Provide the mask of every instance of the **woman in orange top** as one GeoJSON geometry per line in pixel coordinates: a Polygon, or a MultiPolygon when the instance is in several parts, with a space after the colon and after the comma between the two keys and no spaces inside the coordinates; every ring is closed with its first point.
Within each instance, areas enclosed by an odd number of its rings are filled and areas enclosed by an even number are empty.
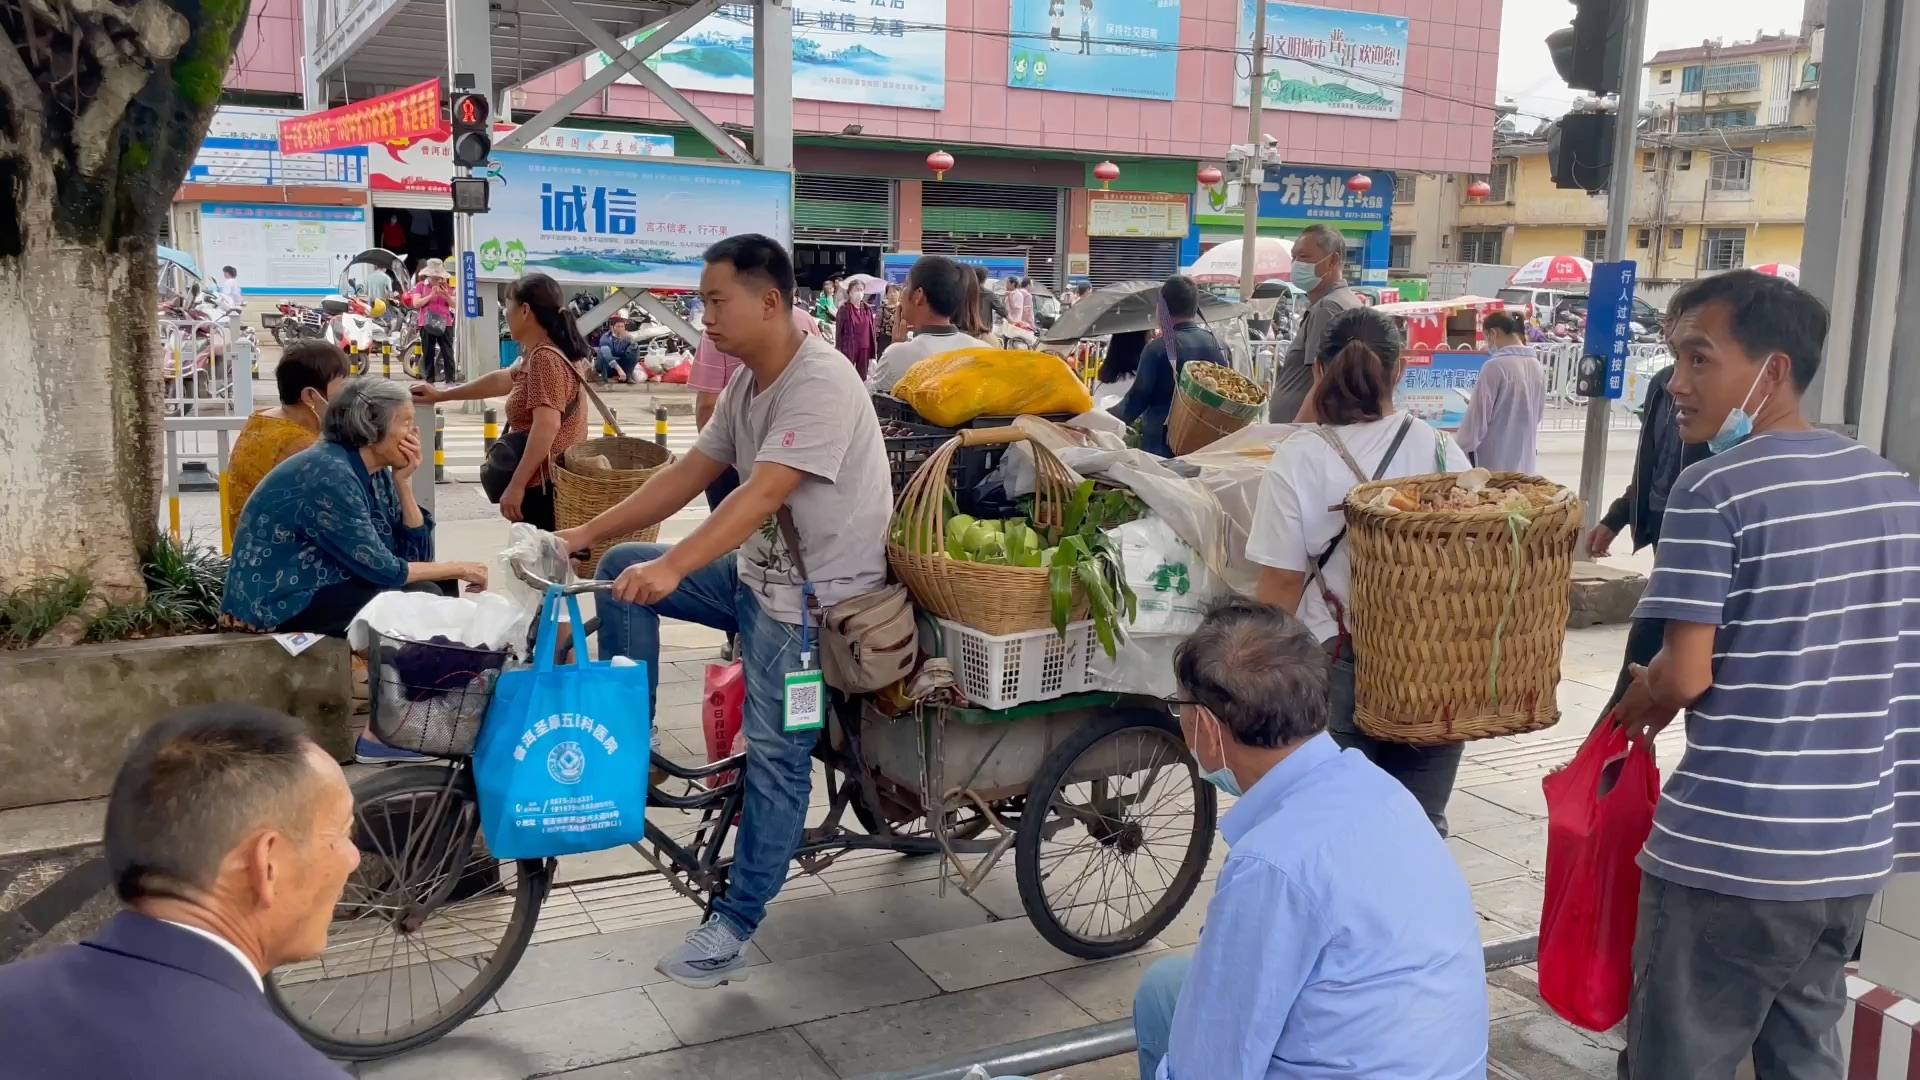
{"type": "Polygon", "coordinates": [[[585,380],[578,367],[592,354],[556,281],[544,273],[527,273],[508,287],[503,307],[508,329],[520,347],[520,358],[509,367],[444,391],[423,383],[413,386],[415,400],[433,403],[506,397],[507,430],[490,451],[480,474],[483,487],[508,521],[525,521],[545,531],[556,531],[553,488],[545,465],[587,437],[586,400],[581,388],[585,380]]]}
{"type": "Polygon", "coordinates": [[[286,347],[274,373],[281,405],[250,415],[236,438],[229,457],[225,515],[227,536],[236,536],[245,502],[260,482],[276,465],[317,442],[326,405],[351,372],[348,359],[340,347],[310,338],[286,347]]]}

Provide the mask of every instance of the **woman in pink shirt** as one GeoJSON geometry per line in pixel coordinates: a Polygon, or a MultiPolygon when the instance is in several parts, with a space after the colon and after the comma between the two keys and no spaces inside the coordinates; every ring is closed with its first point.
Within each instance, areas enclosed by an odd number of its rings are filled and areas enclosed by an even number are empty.
{"type": "Polygon", "coordinates": [[[421,377],[427,382],[453,383],[456,377],[451,338],[453,324],[452,293],[448,275],[441,259],[426,259],[413,287],[403,298],[405,304],[416,311],[419,324],[422,359],[421,377]]]}

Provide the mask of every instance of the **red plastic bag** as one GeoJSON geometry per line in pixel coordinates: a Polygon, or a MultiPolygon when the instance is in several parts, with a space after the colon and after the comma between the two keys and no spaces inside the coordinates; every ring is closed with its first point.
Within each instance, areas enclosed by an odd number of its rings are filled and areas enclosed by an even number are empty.
{"type": "MultiPolygon", "coordinates": [[[[726,665],[710,664],[705,667],[702,723],[708,765],[744,751],[743,710],[746,691],[742,663],[737,661],[726,665]]],[[[731,781],[733,772],[714,775],[706,781],[709,788],[717,788],[731,781]]]]}
{"type": "Polygon", "coordinates": [[[1541,997],[1562,1019],[1591,1031],[1606,1031],[1627,1015],[1633,981],[1632,950],[1636,926],[1641,872],[1634,860],[1648,839],[1659,794],[1659,774],[1649,748],[1631,749],[1625,731],[1607,717],[1592,732],[1570,763],[1542,780],[1549,814],[1545,893],[1539,938],[1538,972],[1541,997]]]}
{"type": "Polygon", "coordinates": [[[660,375],[658,379],[661,383],[683,385],[688,382],[691,370],[691,361],[682,363],[660,375]]]}

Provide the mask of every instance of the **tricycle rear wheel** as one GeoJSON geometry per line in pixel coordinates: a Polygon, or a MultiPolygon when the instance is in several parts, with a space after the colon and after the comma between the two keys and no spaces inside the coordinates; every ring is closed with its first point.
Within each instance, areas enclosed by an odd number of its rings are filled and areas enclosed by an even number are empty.
{"type": "Polygon", "coordinates": [[[1025,912],[1044,938],[1067,954],[1088,959],[1106,959],[1138,949],[1170,924],[1198,887],[1212,848],[1217,807],[1214,789],[1202,779],[1173,718],[1164,708],[1123,705],[1084,724],[1047,756],[1029,790],[1019,822],[1015,847],[1017,884],[1025,912]]]}

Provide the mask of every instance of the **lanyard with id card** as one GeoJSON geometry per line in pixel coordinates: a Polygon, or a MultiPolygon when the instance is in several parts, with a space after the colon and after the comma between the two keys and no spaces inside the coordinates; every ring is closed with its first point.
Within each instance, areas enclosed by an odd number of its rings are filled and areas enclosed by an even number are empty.
{"type": "Polygon", "coordinates": [[[786,672],[784,677],[783,712],[783,729],[787,734],[820,729],[824,722],[826,688],[823,671],[812,663],[811,611],[814,599],[813,588],[810,583],[802,583],[802,617],[800,662],[801,670],[786,672]]]}

